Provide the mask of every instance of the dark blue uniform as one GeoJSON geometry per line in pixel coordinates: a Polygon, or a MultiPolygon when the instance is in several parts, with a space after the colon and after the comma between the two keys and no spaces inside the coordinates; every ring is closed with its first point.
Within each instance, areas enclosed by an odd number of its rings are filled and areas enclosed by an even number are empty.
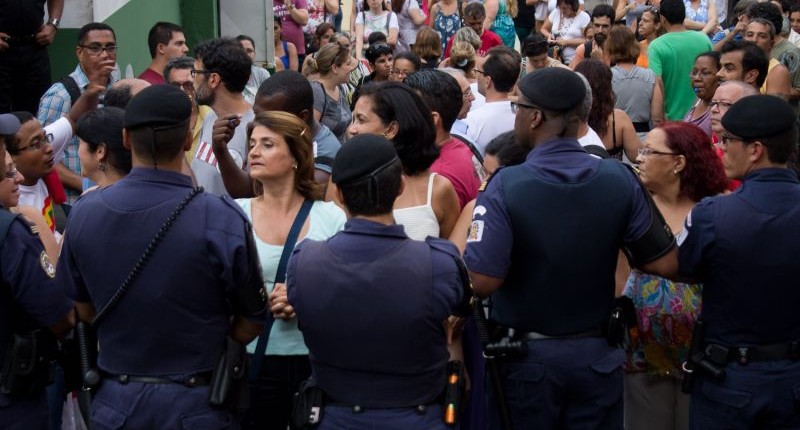
{"type": "MultiPolygon", "coordinates": [[[[575,139],[556,139],[537,145],[522,165],[501,169],[478,197],[464,259],[471,271],[505,281],[492,297],[490,319],[517,332],[519,339],[542,338],[526,341],[526,357],[498,361],[498,368],[514,429],[551,428],[622,428],[622,377],[623,351],[609,347],[601,332],[608,320],[614,296],[616,259],[621,245],[639,240],[649,228],[652,213],[643,190],[635,176],[615,161],[598,159],[587,154],[575,139]]],[[[498,428],[500,417],[495,417],[492,428],[498,428]]],[[[498,408],[490,403],[490,411],[496,413],[498,408]]]]}
{"type": "Polygon", "coordinates": [[[348,221],[343,230],[325,242],[304,241],[297,246],[289,263],[287,274],[288,297],[298,316],[298,325],[309,348],[314,378],[330,399],[318,429],[444,429],[441,396],[445,388],[448,353],[442,322],[451,314],[461,299],[463,289],[454,258],[459,253],[450,242],[429,238],[434,244],[410,240],[399,225],[389,226],[356,218],[348,221]],[[363,409],[357,413],[352,408],[357,405],[363,409]]]}
{"type": "MultiPolygon", "coordinates": [[[[209,407],[207,386],[192,387],[192,381],[207,378],[224,346],[231,327],[231,316],[236,312],[228,302],[237,288],[262,289],[260,270],[253,257],[256,251],[248,246],[251,232],[245,216],[232,200],[202,193],[191,201],[174,223],[127,293],[97,328],[99,347],[98,366],[106,376],[93,402],[92,423],[101,428],[116,428],[123,423],[131,428],[228,428],[234,425],[232,417],[227,411],[209,407]],[[143,376],[171,379],[176,383],[120,382],[120,375],[143,376]]],[[[58,280],[76,301],[91,303],[99,310],[108,302],[164,222],[192,189],[191,178],[176,172],[135,167],[128,176],[110,187],[92,192],[82,197],[71,213],[59,265],[58,280]]]]}
{"type": "MultiPolygon", "coordinates": [[[[2,276],[3,291],[0,295],[0,364],[6,359],[6,353],[14,332],[22,333],[31,329],[31,324],[40,327],[50,327],[65,317],[74,305],[53,282],[55,271],[46,254],[39,238],[31,232],[31,228],[22,218],[18,217],[13,220],[2,245],[0,256],[0,272],[2,276]],[[24,322],[14,318],[18,310],[24,311],[24,322]]],[[[27,430],[48,429],[48,411],[45,390],[43,389],[37,394],[28,398],[13,398],[0,393],[0,428],[27,430]]],[[[0,209],[0,217],[13,217],[7,210],[0,209]]]]}
{"type": "MultiPolygon", "coordinates": [[[[750,173],[739,188],[730,195],[704,199],[692,211],[686,221],[686,238],[679,250],[681,275],[699,279],[704,284],[702,319],[706,325],[705,344],[715,344],[734,349],[784,344],[788,355],[791,341],[800,341],[800,290],[796,287],[800,274],[800,186],[795,173],[787,169],[767,168],[750,173]]],[[[800,362],[795,359],[758,360],[754,351],[749,351],[753,361],[742,364],[742,358],[730,356],[734,361],[726,366],[723,380],[714,380],[702,373],[698,373],[693,392],[690,413],[691,428],[702,429],[800,428],[800,362]]]]}

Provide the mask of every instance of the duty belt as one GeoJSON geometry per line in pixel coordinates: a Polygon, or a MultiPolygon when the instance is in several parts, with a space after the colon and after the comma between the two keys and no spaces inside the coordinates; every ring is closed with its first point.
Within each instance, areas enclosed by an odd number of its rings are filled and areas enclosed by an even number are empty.
{"type": "Polygon", "coordinates": [[[746,347],[730,347],[712,343],[707,345],[704,350],[706,357],[718,365],[724,365],[731,362],[737,362],[743,365],[752,362],[786,360],[796,360],[800,359],[800,341],[788,342],[746,347]]]}
{"type": "Polygon", "coordinates": [[[36,40],[35,33],[30,35],[12,35],[5,39],[5,40],[10,46],[17,45],[33,44],[36,40]]]}
{"type": "Polygon", "coordinates": [[[184,379],[176,379],[163,377],[149,376],[140,376],[121,374],[117,375],[104,373],[102,378],[116,381],[122,384],[133,383],[158,384],[179,384],[191,388],[201,386],[206,386],[210,385],[211,375],[211,371],[190,376],[184,379]]]}
{"type": "Polygon", "coordinates": [[[536,332],[515,332],[512,339],[519,340],[533,340],[556,339],[576,339],[598,337],[603,337],[604,335],[603,330],[599,328],[595,328],[587,331],[572,334],[560,335],[556,335],[552,336],[536,332]]]}

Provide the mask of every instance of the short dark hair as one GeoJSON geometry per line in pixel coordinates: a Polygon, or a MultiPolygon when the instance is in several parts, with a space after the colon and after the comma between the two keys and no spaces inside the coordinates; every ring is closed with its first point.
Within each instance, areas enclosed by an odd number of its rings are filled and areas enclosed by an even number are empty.
{"type": "Polygon", "coordinates": [[[393,49],[387,44],[383,42],[371,43],[366,50],[364,55],[370,64],[374,64],[381,56],[386,55],[393,55],[393,49]]]}
{"type": "Polygon", "coordinates": [[[773,163],[780,164],[788,163],[790,159],[798,150],[798,129],[797,125],[793,125],[790,129],[778,135],[766,138],[757,138],[767,149],[768,160],[773,163]]]}
{"type": "Polygon", "coordinates": [[[662,0],[660,7],[660,15],[665,18],[668,23],[673,24],[679,24],[683,23],[686,17],[686,11],[684,3],[682,0],[662,0]]]}
{"type": "Polygon", "coordinates": [[[558,0],[557,2],[557,6],[563,4],[568,4],[573,11],[573,12],[577,12],[579,10],[580,6],[579,0],[558,0]]]}
{"type": "Polygon", "coordinates": [[[167,63],[163,71],[163,77],[168,84],[170,74],[173,69],[182,70],[190,70],[194,68],[194,59],[190,57],[184,57],[178,57],[170,59],[167,63]]]}
{"type": "Polygon", "coordinates": [[[775,5],[769,2],[765,2],[763,3],[759,2],[752,5],[748,10],[748,15],[750,19],[761,18],[766,20],[772,23],[776,34],[780,34],[782,32],[783,22],[783,16],[779,8],[775,5]]]}
{"type": "Polygon", "coordinates": [[[528,57],[532,57],[547,53],[549,48],[548,42],[546,37],[540,33],[530,33],[524,40],[522,48],[522,52],[524,56],[528,57]]]}
{"type": "Polygon", "coordinates": [[[525,161],[529,150],[516,142],[515,132],[513,130],[503,133],[492,139],[487,145],[485,151],[486,155],[492,155],[497,157],[500,166],[509,166],[521,164],[525,161]]]}
{"type": "Polygon", "coordinates": [[[485,9],[484,5],[480,2],[471,2],[463,7],[463,13],[464,17],[477,17],[481,16],[485,17],[486,15],[485,9]]]}
{"type": "Polygon", "coordinates": [[[122,145],[122,138],[124,115],[124,110],[119,108],[107,106],[87,113],[79,119],[76,129],[76,135],[87,144],[91,152],[96,152],[100,145],[104,145],[108,151],[107,161],[110,166],[117,171],[125,174],[129,173],[132,167],[132,161],[131,152],[122,145]],[[112,141],[103,141],[108,132],[117,134],[117,138],[112,141]]]}
{"type": "Polygon", "coordinates": [[[373,32],[368,36],[367,43],[369,45],[371,45],[379,43],[387,43],[388,38],[387,37],[383,32],[376,31],[378,32],[373,32]]]}
{"type": "Polygon", "coordinates": [[[436,134],[430,109],[416,92],[410,86],[400,83],[392,82],[366,83],[360,90],[359,97],[371,97],[375,113],[386,126],[395,121],[398,127],[398,132],[392,140],[402,163],[404,174],[413,175],[427,170],[439,156],[439,149],[435,143],[436,134]]]}
{"type": "Polygon", "coordinates": [[[612,6],[607,4],[600,4],[596,5],[591,14],[592,21],[594,21],[594,18],[603,17],[608,17],[613,25],[615,21],[615,12],[612,6]]]}
{"type": "Polygon", "coordinates": [[[151,58],[156,58],[157,46],[161,44],[167,45],[172,38],[174,33],[184,33],[183,28],[176,24],[167,22],[158,22],[152,26],[148,34],[148,47],[150,52],[151,58]]]}
{"type": "Polygon", "coordinates": [[[255,49],[255,45],[256,46],[253,38],[247,35],[241,34],[243,35],[239,35],[235,38],[237,42],[248,41],[252,44],[255,49]]]}
{"type": "Polygon", "coordinates": [[[130,139],[132,151],[136,153],[141,159],[147,160],[151,160],[155,163],[165,163],[173,161],[182,153],[184,145],[189,135],[189,119],[166,129],[153,125],[145,125],[138,127],[126,129],[130,134],[130,139]]]}
{"type": "Polygon", "coordinates": [[[491,78],[496,89],[501,92],[510,92],[516,83],[520,73],[521,55],[514,50],[503,45],[491,48],[487,53],[486,60],[483,65],[483,70],[485,74],[491,78]]]}
{"type": "Polygon", "coordinates": [[[131,87],[129,84],[121,84],[110,87],[104,97],[104,106],[125,109],[132,98],[131,87]]]}
{"type": "Polygon", "coordinates": [[[414,73],[406,77],[404,82],[412,88],[416,90],[431,110],[437,112],[441,119],[444,130],[449,131],[456,119],[463,105],[463,95],[456,79],[447,73],[434,69],[425,69],[414,73]]]}
{"type": "Polygon", "coordinates": [[[285,95],[286,104],[284,105],[282,110],[293,114],[299,117],[303,110],[311,111],[313,108],[313,91],[310,83],[301,73],[290,70],[284,70],[274,74],[268,79],[262,82],[255,96],[255,104],[257,104],[259,99],[263,97],[269,97],[281,94],[285,95]]]}
{"type": "Polygon", "coordinates": [[[412,51],[405,51],[395,55],[393,58],[394,62],[399,59],[404,59],[410,62],[414,65],[415,72],[420,70],[422,66],[421,61],[418,55],[412,51]]]}
{"type": "MultiPolygon", "coordinates": [[[[16,135],[8,135],[8,138],[6,140],[6,149],[10,155],[15,155],[19,154],[18,148],[19,142],[16,135]]],[[[10,113],[15,116],[21,124],[24,124],[37,118],[29,112],[25,111],[15,111],[10,113]]]]}
{"type": "Polygon", "coordinates": [[[116,36],[113,28],[106,24],[97,22],[93,22],[87,24],[80,28],[77,39],[79,45],[83,45],[89,32],[94,31],[110,31],[116,41],[116,36]]]}
{"type": "Polygon", "coordinates": [[[725,43],[719,52],[723,55],[732,52],[739,51],[743,51],[742,62],[742,73],[744,74],[752,70],[758,70],[758,75],[756,82],[756,86],[760,88],[766,80],[769,61],[765,52],[754,43],[749,41],[738,40],[734,40],[725,43]]]}
{"type": "Polygon", "coordinates": [[[225,87],[231,92],[236,93],[241,93],[244,89],[250,77],[252,62],[241,46],[235,39],[229,38],[215,38],[200,43],[195,49],[195,57],[201,61],[206,70],[210,70],[219,74],[225,87]]]}
{"type": "Polygon", "coordinates": [[[713,51],[708,51],[700,54],[694,59],[696,60],[702,57],[706,57],[710,59],[714,64],[718,71],[720,67],[720,62],[721,54],[719,51],[715,51],[711,50],[713,51]]]}
{"type": "Polygon", "coordinates": [[[402,181],[403,166],[401,162],[397,161],[376,173],[372,176],[355,182],[337,185],[342,192],[343,202],[349,212],[353,215],[371,216],[391,213],[394,202],[399,194],[402,181]]]}

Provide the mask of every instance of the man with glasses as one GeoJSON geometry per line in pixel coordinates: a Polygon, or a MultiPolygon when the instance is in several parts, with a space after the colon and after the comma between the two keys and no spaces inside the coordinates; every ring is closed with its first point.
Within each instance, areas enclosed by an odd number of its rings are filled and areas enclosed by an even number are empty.
{"type": "Polygon", "coordinates": [[[704,356],[701,360],[725,372],[713,377],[696,366],[690,415],[691,429],[800,428],[800,409],[796,406],[800,382],[800,315],[797,311],[800,293],[796,286],[800,273],[797,256],[800,252],[800,183],[795,172],[787,167],[797,150],[798,134],[795,112],[787,102],[770,95],[753,95],[741,99],[732,106],[722,118],[722,144],[725,170],[728,177],[742,180],[744,184],[731,194],[704,199],[693,208],[685,222],[685,236],[679,250],[680,276],[703,283],[702,314],[706,335],[695,340],[704,356]]]}
{"type": "Polygon", "coordinates": [[[740,99],[746,96],[758,94],[758,90],[753,86],[738,80],[721,82],[716,90],[712,99],[709,104],[709,109],[711,109],[711,123],[712,133],[717,137],[712,140],[719,142],[723,131],[721,120],[730,107],[740,99]]]}
{"type": "Polygon", "coordinates": [[[20,187],[20,205],[36,208],[45,219],[51,231],[56,232],[57,237],[63,231],[62,218],[57,219],[56,213],[58,202],[54,201],[52,192],[47,186],[44,179],[65,156],[68,146],[73,139],[78,119],[85,113],[96,108],[100,96],[105,89],[100,83],[90,83],[65,116],[44,127],[31,113],[20,111],[11,113],[21,122],[21,127],[13,137],[6,142],[6,148],[24,179],[20,187]]]}
{"type": "Polygon", "coordinates": [[[194,59],[190,57],[178,57],[169,60],[166,65],[163,71],[163,75],[166,83],[179,87],[192,101],[193,108],[190,123],[190,128],[192,131],[192,146],[190,150],[186,152],[187,162],[191,164],[194,153],[199,143],[201,134],[205,120],[209,113],[213,112],[209,106],[203,105],[198,105],[196,101],[194,85],[194,79],[191,72],[194,68],[194,59]]]}
{"type": "Polygon", "coordinates": [[[521,58],[520,54],[513,50],[504,46],[497,46],[489,50],[481,68],[476,66],[474,70],[477,74],[477,80],[479,93],[485,96],[486,101],[484,105],[470,112],[465,121],[468,127],[468,137],[475,143],[482,155],[485,151],[485,147],[492,139],[501,134],[513,129],[514,118],[510,103],[509,94],[519,78],[521,58]]]}
{"type": "Polygon", "coordinates": [[[195,151],[191,166],[198,184],[204,187],[207,192],[218,195],[230,195],[224,185],[218,166],[220,162],[230,163],[240,170],[246,170],[248,147],[246,132],[247,124],[253,120],[254,113],[249,103],[244,99],[243,92],[250,77],[252,62],[236,39],[220,38],[202,42],[195,50],[194,68],[190,72],[194,82],[195,99],[198,104],[209,106],[212,110],[204,120],[200,140],[195,151]],[[226,152],[231,156],[222,158],[219,154],[226,152]]]}
{"type": "MultiPolygon", "coordinates": [[[[116,64],[117,45],[114,30],[105,23],[90,23],[79,29],[76,51],[79,63],[72,73],[52,85],[41,98],[37,115],[38,120],[45,126],[54,123],[66,114],[79,97],[87,88],[90,82],[101,82],[107,89],[119,79],[119,71],[116,64]]],[[[62,185],[67,188],[70,202],[74,202],[82,191],[83,187],[78,151],[78,139],[73,137],[65,149],[63,164],[58,162],[55,169],[58,173],[51,173],[47,180],[48,187],[54,195],[58,194],[63,195],[62,185]]]]}
{"type": "Polygon", "coordinates": [[[580,428],[619,429],[623,427],[622,399],[624,351],[610,346],[605,334],[615,295],[615,272],[619,250],[624,249],[632,266],[655,274],[677,271],[676,245],[666,223],[633,173],[618,161],[596,159],[583,150],[577,139],[581,123],[578,113],[585,99],[585,85],[575,72],[556,67],[539,70],[520,80],[514,130],[518,144],[531,151],[524,164],[498,170],[478,196],[464,258],[470,272],[475,292],[480,296],[492,296],[490,319],[508,330],[503,339],[491,339],[505,344],[509,356],[497,359],[500,389],[490,392],[490,413],[497,413],[502,396],[507,400],[509,416],[494,418],[490,429],[580,428]]]}

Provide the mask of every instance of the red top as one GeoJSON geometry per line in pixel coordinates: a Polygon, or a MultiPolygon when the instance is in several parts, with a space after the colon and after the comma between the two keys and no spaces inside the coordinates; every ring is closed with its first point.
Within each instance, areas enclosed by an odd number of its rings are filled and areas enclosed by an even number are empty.
{"type": "Polygon", "coordinates": [[[476,198],[480,185],[480,181],[472,161],[473,154],[471,150],[462,142],[456,138],[452,138],[440,147],[440,155],[435,162],[431,165],[430,170],[447,178],[452,184],[458,196],[461,209],[470,201],[476,198]]]}
{"type": "MultiPolygon", "coordinates": [[[[503,43],[500,37],[495,33],[489,30],[484,30],[480,36],[482,44],[480,48],[477,53],[480,57],[484,57],[490,48],[497,46],[504,44],[503,43]]],[[[449,58],[452,45],[454,39],[455,38],[451,37],[448,42],[445,52],[444,58],[449,58]]]]}
{"type": "Polygon", "coordinates": [[[139,75],[138,78],[144,80],[148,82],[152,85],[164,84],[165,82],[164,77],[151,69],[147,68],[144,72],[139,75]]]}

